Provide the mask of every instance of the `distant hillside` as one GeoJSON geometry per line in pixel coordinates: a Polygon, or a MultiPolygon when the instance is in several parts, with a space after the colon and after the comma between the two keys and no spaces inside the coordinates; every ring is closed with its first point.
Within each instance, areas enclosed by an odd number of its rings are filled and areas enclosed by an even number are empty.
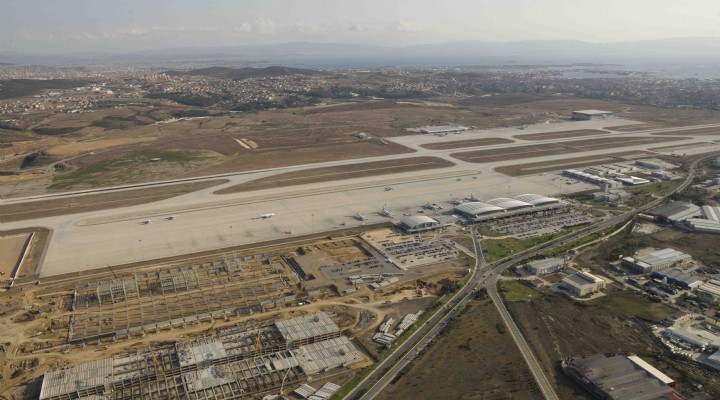
{"type": "Polygon", "coordinates": [[[0,99],[4,99],[29,96],[41,93],[42,90],[53,89],[69,89],[86,85],[88,81],[58,79],[46,80],[20,79],[16,79],[12,80],[0,80],[0,99]]]}
{"type": "Polygon", "coordinates": [[[236,80],[241,80],[249,78],[264,77],[273,77],[289,75],[319,75],[323,73],[315,70],[294,68],[279,66],[271,66],[263,68],[239,68],[217,67],[212,67],[187,71],[167,71],[167,74],[174,76],[181,76],[185,75],[194,76],[210,76],[220,78],[236,80]]]}

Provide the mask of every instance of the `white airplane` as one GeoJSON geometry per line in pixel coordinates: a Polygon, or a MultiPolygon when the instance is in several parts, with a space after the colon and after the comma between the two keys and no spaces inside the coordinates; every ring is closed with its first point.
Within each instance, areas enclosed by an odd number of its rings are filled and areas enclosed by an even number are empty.
{"type": "Polygon", "coordinates": [[[390,211],[383,207],[382,212],[381,210],[380,215],[386,217],[390,218],[394,218],[394,214],[390,211]]]}
{"type": "Polygon", "coordinates": [[[275,216],[275,213],[261,213],[260,215],[259,213],[259,218],[263,219],[267,219],[272,217],[275,216]]]}
{"type": "Polygon", "coordinates": [[[454,205],[459,205],[463,204],[463,200],[455,198],[451,200],[450,203],[454,205]]]}
{"type": "Polygon", "coordinates": [[[470,197],[469,197],[466,199],[472,202],[477,202],[481,201],[480,198],[479,198],[475,196],[471,193],[470,197]]]}
{"type": "Polygon", "coordinates": [[[392,186],[387,186],[389,187],[385,187],[384,190],[386,191],[390,191],[394,189],[392,186]]]}
{"type": "Polygon", "coordinates": [[[356,220],[361,221],[365,221],[366,219],[363,215],[358,212],[354,217],[356,220]]]}

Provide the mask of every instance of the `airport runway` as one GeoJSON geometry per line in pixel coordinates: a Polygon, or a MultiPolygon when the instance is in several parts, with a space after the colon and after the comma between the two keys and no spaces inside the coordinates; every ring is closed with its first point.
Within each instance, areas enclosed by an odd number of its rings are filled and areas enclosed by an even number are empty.
{"type": "MultiPolygon", "coordinates": [[[[376,214],[385,206],[399,217],[406,213],[416,213],[424,203],[434,202],[450,208],[450,199],[468,197],[471,193],[482,199],[513,196],[525,193],[553,195],[589,189],[594,186],[579,183],[568,185],[551,174],[514,178],[493,171],[495,167],[545,161],[558,161],[566,158],[670,146],[680,147],[693,143],[719,140],[720,136],[697,135],[679,141],[609,148],[570,154],[537,156],[532,158],[477,164],[458,160],[450,154],[465,151],[495,149],[532,144],[561,143],[569,139],[554,139],[543,141],[527,141],[512,137],[523,134],[583,129],[597,129],[607,125],[617,126],[638,123],[614,118],[608,121],[590,121],[532,125],[523,130],[508,128],[467,132],[439,137],[428,135],[405,136],[390,139],[418,151],[414,153],[331,162],[242,173],[222,174],[229,182],[222,185],[150,204],[3,224],[3,229],[43,226],[54,230],[41,270],[43,277],[184,254],[237,245],[261,242],[361,224],[351,216],[360,212],[372,223],[388,219],[376,214]],[[403,173],[221,195],[212,194],[216,190],[263,177],[285,172],[325,166],[333,166],[430,155],[454,162],[455,166],[440,169],[403,173]],[[457,149],[431,150],[420,147],[424,143],[477,139],[490,137],[510,138],[517,143],[457,149]],[[272,219],[257,219],[258,213],[276,213],[272,219]],[[395,190],[385,191],[385,186],[393,186],[395,190]],[[165,219],[171,215],[176,217],[172,220],[165,219]]],[[[719,124],[637,132],[604,134],[597,137],[648,136],[652,133],[715,126],[719,124]]],[[[689,154],[720,149],[720,144],[714,144],[682,150],[689,154]]],[[[30,198],[5,200],[4,203],[31,201],[44,196],[30,198]]],[[[584,136],[576,140],[587,140],[596,136],[584,136]]]]}

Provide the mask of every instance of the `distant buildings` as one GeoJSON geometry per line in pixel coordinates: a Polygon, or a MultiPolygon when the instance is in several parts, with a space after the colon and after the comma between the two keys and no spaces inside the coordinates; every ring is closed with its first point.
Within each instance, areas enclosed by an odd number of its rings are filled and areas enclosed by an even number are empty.
{"type": "Polygon", "coordinates": [[[571,117],[572,120],[579,121],[591,120],[600,119],[608,119],[614,117],[614,113],[610,111],[606,111],[590,109],[591,110],[585,110],[573,111],[571,117]]]}

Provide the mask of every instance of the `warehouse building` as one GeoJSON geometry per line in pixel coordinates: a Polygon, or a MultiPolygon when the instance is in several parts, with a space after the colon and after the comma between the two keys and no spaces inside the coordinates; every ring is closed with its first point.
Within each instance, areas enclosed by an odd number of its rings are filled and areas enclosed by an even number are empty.
{"type": "Polygon", "coordinates": [[[674,380],[640,358],[636,356],[630,356],[610,354],[598,354],[586,356],[568,356],[561,363],[561,367],[564,372],[596,398],[608,400],[642,400],[668,398],[676,398],[674,388],[676,384],[674,380]]]}
{"type": "Polygon", "coordinates": [[[401,219],[400,223],[398,225],[401,229],[407,233],[417,233],[424,232],[436,229],[442,226],[439,221],[427,216],[408,216],[401,219]]]}
{"type": "Polygon", "coordinates": [[[489,200],[485,202],[469,202],[458,205],[454,207],[454,212],[472,222],[477,222],[510,217],[513,216],[532,213],[560,208],[566,206],[559,199],[533,194],[525,194],[510,198],[498,198],[489,200]]]}
{"type": "Polygon", "coordinates": [[[702,283],[696,288],[696,293],[697,291],[699,297],[703,298],[707,298],[713,301],[720,299],[720,281],[714,280],[709,280],[709,281],[702,283]]]}
{"type": "Polygon", "coordinates": [[[655,158],[651,158],[649,159],[645,159],[635,160],[635,164],[643,168],[656,170],[673,169],[678,168],[678,166],[666,162],[655,158]]]}
{"type": "Polygon", "coordinates": [[[702,281],[696,272],[699,267],[695,266],[690,268],[672,267],[666,268],[652,273],[650,277],[661,279],[665,279],[669,282],[684,288],[697,288],[702,282],[702,281]]]}
{"type": "Polygon", "coordinates": [[[657,271],[676,265],[682,265],[687,261],[691,260],[691,256],[671,248],[665,248],[667,249],[658,250],[641,256],[633,257],[624,257],[621,262],[622,265],[629,268],[638,273],[645,274],[657,271]]]}
{"type": "Polygon", "coordinates": [[[606,285],[606,281],[603,279],[586,272],[578,272],[562,279],[560,287],[570,292],[573,297],[580,297],[594,293],[603,289],[606,285]]]}
{"type": "Polygon", "coordinates": [[[674,224],[674,223],[698,216],[702,215],[702,209],[694,204],[681,201],[675,201],[659,207],[649,212],[650,215],[654,215],[659,221],[664,222],[666,221],[674,224]]]}
{"type": "Polygon", "coordinates": [[[610,111],[597,110],[593,109],[583,110],[573,111],[571,115],[571,119],[577,121],[581,121],[601,119],[609,119],[614,117],[614,113],[610,111]]]}
{"type": "Polygon", "coordinates": [[[568,177],[581,181],[586,182],[593,184],[600,185],[604,185],[605,188],[610,189],[620,186],[620,184],[612,179],[604,178],[604,177],[573,169],[569,169],[563,171],[562,175],[568,177]]]}
{"type": "Polygon", "coordinates": [[[539,275],[551,273],[555,272],[561,269],[565,264],[565,258],[549,258],[547,259],[537,260],[527,263],[523,268],[533,275],[539,275]]]}

